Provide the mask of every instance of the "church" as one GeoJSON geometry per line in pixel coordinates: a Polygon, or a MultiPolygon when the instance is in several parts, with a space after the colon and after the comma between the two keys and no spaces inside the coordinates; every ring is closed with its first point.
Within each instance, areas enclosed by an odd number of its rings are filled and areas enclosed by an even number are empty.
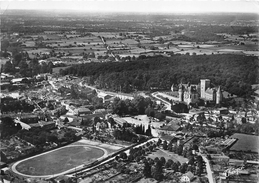
{"type": "MultiPolygon", "coordinates": [[[[178,97],[176,98],[175,99],[181,102],[184,102],[189,105],[190,104],[196,103],[200,100],[198,99],[202,99],[206,102],[211,102],[216,104],[220,104],[222,100],[222,93],[221,88],[220,86],[216,87],[210,87],[210,80],[208,79],[201,79],[200,82],[201,83],[197,85],[188,83],[189,84],[184,84],[180,83],[178,89],[178,94],[177,92],[178,97]]],[[[172,92],[176,94],[176,91],[174,91],[174,87],[172,86],[171,88],[172,92]]]]}

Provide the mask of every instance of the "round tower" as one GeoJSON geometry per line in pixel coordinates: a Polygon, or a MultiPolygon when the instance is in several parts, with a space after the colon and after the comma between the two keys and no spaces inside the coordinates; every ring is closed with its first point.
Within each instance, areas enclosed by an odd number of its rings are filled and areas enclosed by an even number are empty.
{"type": "Polygon", "coordinates": [[[222,99],[222,95],[220,86],[219,86],[217,91],[216,94],[216,104],[220,104],[222,99]]]}

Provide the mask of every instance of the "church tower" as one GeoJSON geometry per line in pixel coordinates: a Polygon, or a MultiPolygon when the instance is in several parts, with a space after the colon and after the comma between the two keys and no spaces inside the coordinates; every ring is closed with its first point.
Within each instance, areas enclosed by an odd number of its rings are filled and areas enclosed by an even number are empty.
{"type": "Polygon", "coordinates": [[[219,86],[217,91],[216,94],[216,104],[220,104],[222,99],[222,95],[220,86],[219,86]]]}

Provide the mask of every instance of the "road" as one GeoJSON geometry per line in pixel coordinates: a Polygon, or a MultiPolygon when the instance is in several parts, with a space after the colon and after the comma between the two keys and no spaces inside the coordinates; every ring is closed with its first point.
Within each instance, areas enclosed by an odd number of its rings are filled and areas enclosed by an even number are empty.
{"type": "Polygon", "coordinates": [[[47,81],[50,83],[53,88],[53,89],[58,90],[58,88],[54,85],[54,81],[49,81],[51,80],[47,81]]]}
{"type": "MultiPolygon", "coordinates": [[[[91,170],[101,165],[105,164],[110,161],[116,158],[114,157],[112,157],[99,164],[89,168],[85,169],[81,171],[79,172],[81,173],[76,172],[78,173],[66,174],[66,175],[71,177],[73,176],[77,176],[75,175],[80,174],[91,170]]],[[[148,142],[154,141],[158,141],[158,138],[155,138],[151,139],[141,144],[134,146],[134,148],[144,145],[148,142]]],[[[129,155],[129,151],[131,150],[128,150],[124,151],[127,155],[129,155]]],[[[82,168],[83,165],[80,166],[78,167],[76,168],[82,168]]]]}
{"type": "Polygon", "coordinates": [[[205,162],[206,164],[206,169],[209,181],[209,183],[214,183],[213,175],[212,172],[209,161],[203,154],[200,154],[205,162]]]}
{"type": "Polygon", "coordinates": [[[166,108],[164,109],[167,110],[171,110],[171,103],[157,96],[158,94],[159,93],[155,92],[151,94],[153,97],[163,102],[164,103],[166,108]]]}
{"type": "MultiPolygon", "coordinates": [[[[152,96],[160,101],[162,101],[163,104],[165,104],[165,110],[171,110],[171,103],[165,100],[160,98],[157,96],[159,94],[156,92],[150,94],[152,95],[152,96]]],[[[84,86],[92,89],[98,91],[96,92],[100,92],[107,93],[107,94],[116,96],[116,93],[110,92],[105,91],[97,89],[97,88],[90,86],[86,84],[82,84],[82,82],[79,83],[80,86],[84,86]]]]}

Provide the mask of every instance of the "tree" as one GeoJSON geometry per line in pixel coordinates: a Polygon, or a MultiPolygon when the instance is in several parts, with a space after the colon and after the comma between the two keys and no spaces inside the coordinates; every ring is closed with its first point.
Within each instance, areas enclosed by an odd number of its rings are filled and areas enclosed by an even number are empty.
{"type": "Polygon", "coordinates": [[[112,108],[113,112],[121,116],[122,115],[127,113],[126,108],[127,110],[126,106],[125,101],[122,100],[118,98],[114,98],[113,105],[112,103],[112,108]]]}
{"type": "Polygon", "coordinates": [[[134,160],[134,157],[131,153],[128,157],[128,161],[130,161],[130,162],[134,160]]]}
{"type": "Polygon", "coordinates": [[[18,66],[20,62],[22,59],[22,53],[18,53],[14,54],[13,52],[13,59],[14,57],[13,62],[14,66],[18,66]]]}
{"type": "Polygon", "coordinates": [[[145,134],[148,136],[152,136],[151,127],[152,126],[148,125],[148,129],[147,129],[145,134]]]}
{"type": "Polygon", "coordinates": [[[189,164],[190,165],[194,165],[195,160],[194,156],[193,156],[189,157],[188,165],[189,164]]]}
{"type": "Polygon", "coordinates": [[[63,122],[66,123],[70,122],[69,121],[67,117],[66,117],[63,122]]]}
{"type": "Polygon", "coordinates": [[[182,173],[186,173],[186,172],[188,165],[185,163],[183,163],[180,167],[180,172],[182,173]]]}
{"type": "Polygon", "coordinates": [[[116,161],[119,161],[120,157],[117,155],[115,158],[116,161]]]}
{"type": "Polygon", "coordinates": [[[156,162],[160,161],[158,157],[157,156],[154,160],[155,163],[158,163],[156,162]]]}
{"type": "Polygon", "coordinates": [[[19,64],[20,69],[19,73],[23,76],[28,76],[28,63],[27,65],[26,61],[21,61],[19,64]]]}
{"type": "Polygon", "coordinates": [[[155,165],[155,166],[153,174],[153,178],[154,178],[159,181],[163,180],[163,172],[162,163],[159,161],[157,161],[155,165]]]}
{"type": "Polygon", "coordinates": [[[177,148],[177,153],[178,155],[182,155],[183,150],[183,146],[181,145],[180,144],[177,148]]]}
{"type": "Polygon", "coordinates": [[[171,168],[172,164],[174,163],[173,160],[170,159],[169,158],[165,164],[165,168],[171,168]]]}
{"type": "Polygon", "coordinates": [[[148,147],[149,151],[152,152],[154,148],[152,145],[148,147]]]}
{"type": "Polygon", "coordinates": [[[10,73],[14,72],[14,68],[12,63],[9,61],[7,61],[4,66],[3,71],[5,73],[10,73]]]}
{"type": "Polygon", "coordinates": [[[154,117],[158,119],[160,120],[158,121],[162,121],[165,120],[165,116],[166,117],[163,113],[157,112],[156,112],[154,117]]]}
{"type": "Polygon", "coordinates": [[[144,176],[148,178],[151,177],[151,167],[149,163],[147,162],[146,161],[144,167],[143,172],[144,176]]]}
{"type": "Polygon", "coordinates": [[[124,152],[123,151],[120,155],[120,158],[125,159],[123,160],[127,159],[127,154],[124,152]]]}
{"type": "Polygon", "coordinates": [[[145,113],[147,116],[154,117],[155,116],[155,112],[153,108],[149,107],[147,109],[146,107],[145,113]]]}
{"type": "Polygon", "coordinates": [[[166,161],[164,157],[162,157],[161,156],[160,161],[162,164],[163,165],[165,165],[166,161]]]}
{"type": "Polygon", "coordinates": [[[161,146],[160,145],[162,142],[163,141],[159,138],[157,142],[157,146],[161,146]]]}
{"type": "Polygon", "coordinates": [[[54,63],[50,62],[48,64],[48,73],[52,74],[52,73],[53,69],[52,71],[54,65],[52,64],[54,63]]]}
{"type": "Polygon", "coordinates": [[[178,172],[179,167],[177,163],[175,161],[171,166],[172,170],[174,170],[174,172],[178,172]]]}
{"type": "Polygon", "coordinates": [[[166,150],[167,150],[168,147],[167,142],[168,141],[164,140],[163,145],[163,149],[166,150]]]}

